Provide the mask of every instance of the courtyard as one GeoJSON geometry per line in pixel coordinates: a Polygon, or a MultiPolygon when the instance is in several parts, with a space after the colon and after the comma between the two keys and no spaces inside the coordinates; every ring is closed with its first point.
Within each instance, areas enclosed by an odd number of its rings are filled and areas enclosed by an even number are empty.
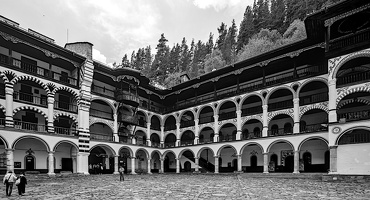
{"type": "MultiPolygon", "coordinates": [[[[153,174],[151,175],[126,175],[124,183],[119,181],[119,175],[99,175],[81,176],[73,175],[50,178],[45,175],[27,175],[28,181],[26,188],[26,194],[20,198],[17,193],[17,189],[14,190],[10,199],[121,199],[230,199],[370,199],[370,182],[361,183],[349,182],[324,182],[317,178],[292,178],[292,175],[285,174],[286,178],[269,176],[265,177],[252,177],[248,174],[153,174]]],[[[4,186],[2,188],[1,199],[6,199],[4,186]]]]}

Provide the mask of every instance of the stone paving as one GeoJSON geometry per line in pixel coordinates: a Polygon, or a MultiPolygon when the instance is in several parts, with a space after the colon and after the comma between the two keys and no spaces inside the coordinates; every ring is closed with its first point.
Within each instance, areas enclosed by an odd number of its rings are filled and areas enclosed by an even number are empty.
{"type": "MultiPolygon", "coordinates": [[[[75,176],[48,178],[42,175],[36,176],[28,176],[29,182],[26,188],[26,196],[18,196],[16,187],[10,199],[116,199],[174,199],[178,200],[185,199],[250,199],[370,199],[370,183],[366,182],[362,183],[324,182],[320,180],[306,179],[286,179],[270,177],[249,178],[247,174],[155,174],[151,175],[125,175],[125,182],[119,182],[119,175],[105,175],[75,176]]],[[[0,195],[0,199],[7,199],[5,195],[5,187],[3,186],[3,191],[0,195]]]]}

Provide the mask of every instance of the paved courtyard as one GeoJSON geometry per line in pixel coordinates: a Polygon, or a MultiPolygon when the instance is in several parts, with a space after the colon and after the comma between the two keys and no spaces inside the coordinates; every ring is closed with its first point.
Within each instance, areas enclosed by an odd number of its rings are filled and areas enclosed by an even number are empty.
{"type": "MultiPolygon", "coordinates": [[[[321,180],[305,179],[284,179],[272,177],[267,178],[249,178],[247,174],[220,174],[216,175],[210,174],[155,174],[151,175],[125,175],[125,182],[119,182],[119,175],[104,175],[76,176],[49,178],[44,175],[37,176],[33,175],[28,175],[29,183],[26,188],[26,195],[21,197],[17,195],[17,190],[13,191],[11,199],[103,199],[174,199],[178,200],[183,199],[370,199],[370,183],[328,182],[322,182],[321,180]]],[[[6,199],[4,185],[2,188],[1,199],[6,199]]]]}

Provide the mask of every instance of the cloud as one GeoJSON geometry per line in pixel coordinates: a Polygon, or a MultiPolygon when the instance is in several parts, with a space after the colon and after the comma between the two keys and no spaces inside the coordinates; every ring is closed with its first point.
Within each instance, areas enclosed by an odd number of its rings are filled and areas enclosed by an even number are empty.
{"type": "Polygon", "coordinates": [[[217,12],[229,7],[233,7],[238,5],[241,1],[242,0],[193,0],[193,4],[198,7],[202,9],[213,8],[217,11],[217,12]]]}
{"type": "Polygon", "coordinates": [[[106,56],[105,56],[98,50],[93,48],[93,53],[92,51],[93,57],[93,59],[101,62],[105,64],[107,63],[107,59],[106,56]]]}

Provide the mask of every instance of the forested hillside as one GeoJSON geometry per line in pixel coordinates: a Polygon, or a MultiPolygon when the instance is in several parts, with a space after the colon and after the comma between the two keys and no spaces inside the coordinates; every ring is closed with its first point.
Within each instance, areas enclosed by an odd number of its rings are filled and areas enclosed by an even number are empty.
{"type": "Polygon", "coordinates": [[[238,29],[234,19],[229,26],[223,23],[216,29],[218,35],[214,43],[214,34],[210,32],[208,41],[195,41],[192,39],[189,44],[185,36],[182,41],[171,47],[167,45],[168,41],[163,33],[158,41],[154,55],[150,46],[133,51],[130,57],[128,55],[124,55],[120,64],[115,64],[115,67],[127,67],[139,70],[155,84],[159,84],[168,88],[178,84],[180,75],[186,73],[192,78],[246,59],[271,50],[287,44],[301,40],[306,37],[305,27],[303,21],[307,15],[340,0],[255,0],[253,6],[247,6],[242,21],[238,29]]]}

